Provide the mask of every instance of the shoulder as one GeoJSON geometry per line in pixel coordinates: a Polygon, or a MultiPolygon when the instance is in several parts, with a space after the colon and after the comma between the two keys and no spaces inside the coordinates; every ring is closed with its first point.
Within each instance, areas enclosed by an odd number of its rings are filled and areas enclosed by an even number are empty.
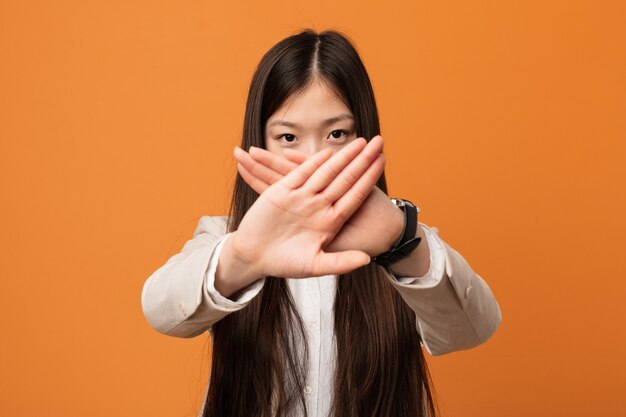
{"type": "Polygon", "coordinates": [[[193,238],[202,233],[208,233],[215,236],[219,236],[223,235],[227,233],[227,226],[228,216],[214,216],[204,215],[200,217],[200,218],[193,234],[193,238]]]}

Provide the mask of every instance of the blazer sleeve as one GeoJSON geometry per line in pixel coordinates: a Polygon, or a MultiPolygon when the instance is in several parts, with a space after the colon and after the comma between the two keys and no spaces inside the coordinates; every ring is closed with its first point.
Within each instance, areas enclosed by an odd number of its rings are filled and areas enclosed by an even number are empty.
{"type": "Polygon", "coordinates": [[[212,325],[227,315],[244,308],[261,290],[266,278],[258,280],[238,292],[234,300],[225,298],[215,290],[213,283],[221,246],[229,235],[226,231],[226,216],[202,216],[190,240],[185,243],[181,251],[170,258],[147,279],[143,286],[141,300],[143,313],[150,326],[161,333],[172,336],[186,338],[194,337],[210,329],[212,325]]]}
{"type": "Polygon", "coordinates": [[[430,251],[430,271],[423,277],[395,278],[391,270],[384,268],[385,273],[392,285],[400,294],[403,299],[415,313],[417,329],[421,336],[421,342],[431,355],[440,355],[454,351],[472,348],[486,341],[496,331],[502,320],[501,310],[491,290],[483,278],[473,271],[469,264],[461,255],[438,236],[438,229],[434,227],[430,228],[422,223],[418,223],[424,228],[430,251]]]}

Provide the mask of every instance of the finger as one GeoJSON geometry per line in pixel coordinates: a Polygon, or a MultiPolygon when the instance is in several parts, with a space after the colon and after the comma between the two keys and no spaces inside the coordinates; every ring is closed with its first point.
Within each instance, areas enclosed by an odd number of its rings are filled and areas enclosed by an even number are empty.
{"type": "Polygon", "coordinates": [[[314,276],[320,276],[338,274],[345,274],[351,272],[360,267],[369,264],[371,259],[369,255],[364,252],[357,250],[350,250],[346,251],[331,253],[321,252],[316,260],[314,271],[314,276]]]}
{"type": "Polygon", "coordinates": [[[308,191],[314,194],[316,194],[325,188],[366,146],[367,142],[362,138],[357,138],[344,147],[336,153],[317,170],[310,177],[306,182],[305,186],[308,191]]]}
{"type": "Polygon", "coordinates": [[[383,147],[383,138],[378,135],[373,138],[358,156],[344,169],[332,181],[322,192],[327,201],[333,203],[346,193],[361,177],[377,159],[383,147]]]}
{"type": "Polygon", "coordinates": [[[235,159],[242,165],[243,165],[250,174],[267,184],[273,184],[279,180],[284,176],[258,162],[246,152],[238,147],[236,147],[234,151],[235,159]]]}
{"type": "Polygon", "coordinates": [[[334,207],[338,214],[346,221],[358,209],[368,196],[383,172],[385,163],[385,158],[383,154],[380,154],[376,160],[349,190],[335,202],[334,207]]]}
{"type": "Polygon", "coordinates": [[[283,152],[283,156],[292,162],[298,165],[304,162],[308,157],[308,155],[302,152],[298,151],[294,149],[284,149],[283,152]]]}
{"type": "Polygon", "coordinates": [[[331,148],[326,148],[313,155],[279,181],[288,188],[295,189],[301,187],[317,169],[329,159],[333,154],[331,148]]]}
{"type": "Polygon", "coordinates": [[[269,186],[269,185],[256,177],[252,174],[240,163],[238,163],[237,168],[239,173],[245,182],[255,191],[259,194],[262,194],[269,186]]]}
{"type": "Polygon", "coordinates": [[[254,147],[250,147],[249,154],[253,159],[283,176],[287,174],[297,167],[300,163],[295,163],[285,157],[273,153],[261,148],[254,147]]]}

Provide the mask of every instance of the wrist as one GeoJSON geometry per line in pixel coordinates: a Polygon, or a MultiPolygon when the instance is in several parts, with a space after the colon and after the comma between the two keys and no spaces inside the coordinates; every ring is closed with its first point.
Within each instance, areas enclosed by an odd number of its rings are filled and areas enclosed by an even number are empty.
{"type": "Polygon", "coordinates": [[[252,262],[242,255],[241,247],[238,240],[237,232],[233,232],[224,243],[218,262],[215,278],[215,287],[218,292],[227,298],[239,291],[241,289],[251,284],[264,276],[256,266],[252,262]]]}
{"type": "Polygon", "coordinates": [[[391,213],[389,217],[388,224],[389,230],[394,231],[390,235],[388,240],[385,242],[383,247],[378,251],[377,255],[388,251],[396,245],[397,245],[404,233],[405,224],[405,220],[403,212],[396,207],[394,203],[393,204],[390,199],[390,203],[392,207],[391,213]]]}
{"type": "Polygon", "coordinates": [[[394,275],[399,278],[404,277],[421,277],[429,271],[430,267],[430,250],[424,230],[418,225],[416,233],[416,237],[420,237],[423,242],[407,257],[396,261],[390,264],[389,268],[394,275]]]}
{"type": "Polygon", "coordinates": [[[422,239],[418,234],[419,230],[417,216],[419,212],[419,208],[407,200],[396,198],[390,200],[401,210],[404,220],[404,225],[402,235],[399,241],[394,244],[389,250],[374,257],[372,261],[382,266],[388,267],[391,264],[396,262],[401,259],[406,258],[417,248],[422,239]]]}

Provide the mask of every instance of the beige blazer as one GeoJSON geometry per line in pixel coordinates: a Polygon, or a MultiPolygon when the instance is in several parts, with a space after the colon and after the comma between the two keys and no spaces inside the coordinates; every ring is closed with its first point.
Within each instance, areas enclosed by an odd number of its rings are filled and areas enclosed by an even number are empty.
{"type": "MultiPolygon", "coordinates": [[[[401,283],[386,271],[386,276],[407,304],[415,313],[418,331],[422,337],[422,342],[431,355],[439,355],[476,346],[488,340],[502,321],[500,308],[487,283],[474,271],[463,257],[438,236],[438,228],[419,223],[435,234],[445,249],[445,265],[443,279],[435,283],[422,284],[418,280],[410,284],[401,283]]],[[[151,327],[161,333],[172,336],[186,338],[194,337],[210,329],[213,324],[228,314],[245,307],[245,305],[229,307],[216,304],[207,290],[205,277],[209,261],[218,242],[226,233],[227,216],[202,216],[190,240],[185,243],[180,253],[174,255],[144,282],[141,298],[143,313],[151,327]]]]}

